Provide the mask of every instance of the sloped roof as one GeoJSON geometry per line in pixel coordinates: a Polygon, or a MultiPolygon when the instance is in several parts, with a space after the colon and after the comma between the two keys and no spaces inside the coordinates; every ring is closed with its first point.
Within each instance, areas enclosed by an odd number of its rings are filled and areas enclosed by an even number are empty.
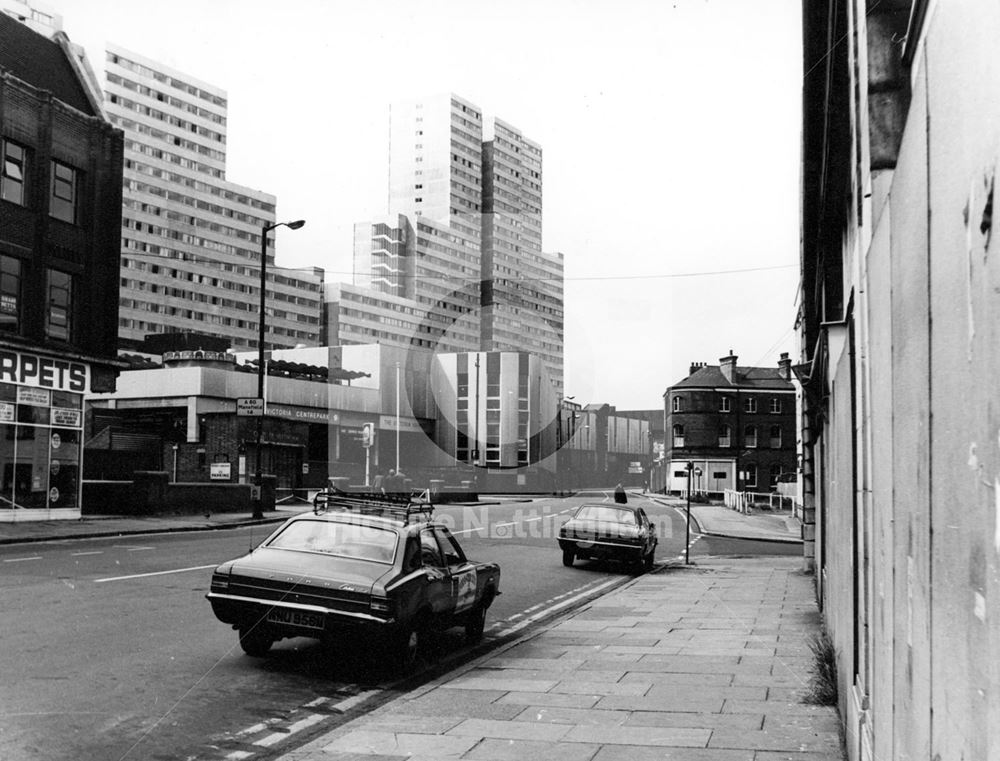
{"type": "Polygon", "coordinates": [[[60,45],[4,13],[0,13],[0,72],[5,72],[41,90],[51,92],[54,97],[69,106],[91,116],[96,115],[78,76],[66,53],[60,45]]]}
{"type": "Polygon", "coordinates": [[[704,366],[691,375],[670,387],[671,389],[682,388],[722,388],[726,387],[783,390],[794,390],[794,386],[791,381],[783,379],[778,368],[752,367],[737,367],[735,382],[728,381],[722,373],[720,366],[704,366]]]}

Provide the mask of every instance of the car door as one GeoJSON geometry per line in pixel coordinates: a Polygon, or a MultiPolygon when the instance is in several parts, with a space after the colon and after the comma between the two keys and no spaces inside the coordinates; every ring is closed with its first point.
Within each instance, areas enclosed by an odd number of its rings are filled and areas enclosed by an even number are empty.
{"type": "Polygon", "coordinates": [[[425,528],[420,531],[420,552],[422,565],[427,582],[427,600],[435,617],[442,617],[450,614],[454,605],[450,573],[444,559],[444,555],[433,529],[425,528]]]}
{"type": "Polygon", "coordinates": [[[443,550],[445,563],[448,568],[451,580],[451,594],[453,602],[452,612],[458,614],[468,609],[475,604],[477,597],[477,573],[475,564],[468,560],[457,541],[445,527],[435,527],[434,532],[443,550]]]}
{"type": "Polygon", "coordinates": [[[643,554],[649,552],[652,547],[655,547],[656,539],[652,524],[645,513],[643,509],[639,508],[638,514],[640,525],[640,530],[643,541],[643,554]]]}

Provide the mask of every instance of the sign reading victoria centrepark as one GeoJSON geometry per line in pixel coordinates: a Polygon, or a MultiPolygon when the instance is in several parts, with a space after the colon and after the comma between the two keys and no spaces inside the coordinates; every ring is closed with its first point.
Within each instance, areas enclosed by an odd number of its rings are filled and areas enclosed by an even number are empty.
{"type": "Polygon", "coordinates": [[[0,382],[6,382],[24,386],[80,393],[86,392],[89,386],[89,366],[83,363],[41,356],[31,353],[8,350],[0,350],[0,382]]]}

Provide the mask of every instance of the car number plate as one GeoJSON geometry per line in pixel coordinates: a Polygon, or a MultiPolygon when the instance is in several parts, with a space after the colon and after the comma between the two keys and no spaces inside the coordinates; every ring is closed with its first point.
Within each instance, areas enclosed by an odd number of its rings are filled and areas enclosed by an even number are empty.
{"type": "Polygon", "coordinates": [[[321,614],[309,612],[278,608],[274,608],[269,611],[267,618],[268,622],[317,629],[324,629],[324,618],[321,614]]]}

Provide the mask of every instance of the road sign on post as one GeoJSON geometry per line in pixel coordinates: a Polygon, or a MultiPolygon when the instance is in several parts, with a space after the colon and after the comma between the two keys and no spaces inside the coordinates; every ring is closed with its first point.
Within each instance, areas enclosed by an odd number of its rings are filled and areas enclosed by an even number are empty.
{"type": "Polygon", "coordinates": [[[237,416],[248,416],[259,417],[263,416],[264,404],[263,398],[256,397],[252,398],[237,398],[237,416]]]}

